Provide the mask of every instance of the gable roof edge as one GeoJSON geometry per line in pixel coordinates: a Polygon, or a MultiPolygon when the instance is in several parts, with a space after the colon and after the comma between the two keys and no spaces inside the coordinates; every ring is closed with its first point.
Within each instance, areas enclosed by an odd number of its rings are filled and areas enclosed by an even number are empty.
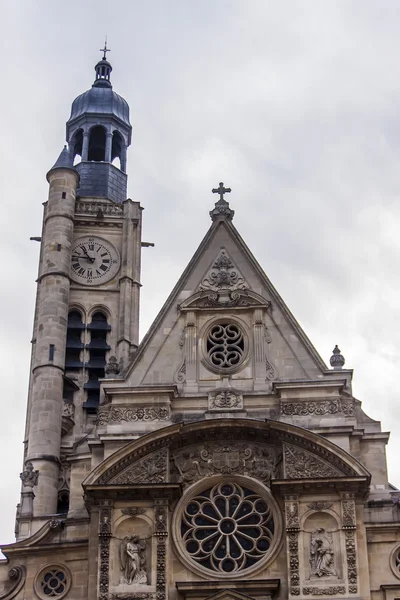
{"type": "Polygon", "coordinates": [[[292,313],[282,298],[277,290],[269,279],[261,266],[232,222],[226,222],[227,229],[230,229],[232,234],[236,240],[262,281],[263,281],[274,297],[274,300],[297,333],[298,333],[299,337],[312,357],[314,358],[318,366],[323,373],[330,371],[320,355],[292,313]]]}

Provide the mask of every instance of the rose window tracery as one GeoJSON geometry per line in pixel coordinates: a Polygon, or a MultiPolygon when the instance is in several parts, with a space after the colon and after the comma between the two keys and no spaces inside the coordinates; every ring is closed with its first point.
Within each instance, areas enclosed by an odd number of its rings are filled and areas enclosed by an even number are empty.
{"type": "Polygon", "coordinates": [[[207,336],[206,343],[206,351],[208,360],[214,368],[223,369],[230,369],[240,364],[243,359],[245,351],[245,344],[244,335],[239,326],[235,323],[219,323],[212,326],[207,336]]]}
{"type": "Polygon", "coordinates": [[[269,553],[275,541],[275,526],[273,513],[266,499],[259,493],[243,485],[231,482],[223,482],[208,488],[194,496],[185,505],[181,516],[180,531],[184,549],[190,558],[203,568],[226,575],[238,573],[255,565],[269,553]]]}
{"type": "Polygon", "coordinates": [[[70,588],[71,584],[71,575],[65,566],[59,565],[53,565],[43,568],[36,577],[34,587],[36,594],[44,600],[48,598],[58,598],[60,599],[66,595],[70,588]]]}

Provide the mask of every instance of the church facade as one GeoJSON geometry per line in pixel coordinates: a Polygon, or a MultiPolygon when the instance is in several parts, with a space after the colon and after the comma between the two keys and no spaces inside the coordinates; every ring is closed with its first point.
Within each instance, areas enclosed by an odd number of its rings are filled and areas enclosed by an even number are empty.
{"type": "Polygon", "coordinates": [[[336,345],[328,368],[261,268],[233,224],[234,213],[227,200],[230,190],[219,184],[209,230],[145,337],[139,344],[140,249],[147,244],[141,238],[142,208],[127,198],[127,150],[132,140],[128,103],[111,88],[111,67],[104,51],[92,88],[74,100],[66,130],[68,144],[47,176],[50,191],[44,211],[21,489],[21,499],[17,511],[16,543],[1,547],[6,559],[0,563],[0,599],[137,600],[284,600],[321,598],[389,600],[400,598],[400,493],[388,483],[385,450],[388,434],[363,412],[360,401],[352,395],[352,373],[336,345]]]}

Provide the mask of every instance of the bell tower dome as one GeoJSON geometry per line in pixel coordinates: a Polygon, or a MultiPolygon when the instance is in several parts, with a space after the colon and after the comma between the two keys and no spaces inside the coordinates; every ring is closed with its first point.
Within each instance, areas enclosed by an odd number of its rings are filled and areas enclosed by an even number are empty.
{"type": "Polygon", "coordinates": [[[75,167],[80,176],[80,182],[76,197],[87,198],[105,198],[118,203],[125,202],[127,195],[127,177],[126,173],[127,149],[131,142],[131,135],[132,129],[129,119],[129,107],[126,101],[113,90],[110,78],[112,67],[106,56],[108,50],[105,43],[102,59],[95,66],[96,77],[91,89],[78,96],[72,103],[71,114],[66,126],[66,138],[68,143],[71,160],[75,163],[75,167]],[[119,165],[113,164],[115,159],[119,159],[119,165]],[[80,157],[80,162],[75,161],[80,157]]]}

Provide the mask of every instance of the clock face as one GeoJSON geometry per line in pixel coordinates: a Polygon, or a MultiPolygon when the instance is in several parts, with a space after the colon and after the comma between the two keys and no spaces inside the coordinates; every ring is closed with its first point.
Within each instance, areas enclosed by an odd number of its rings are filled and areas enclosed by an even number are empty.
{"type": "Polygon", "coordinates": [[[97,237],[83,237],[76,240],[72,250],[71,265],[71,278],[75,281],[83,284],[92,285],[99,285],[113,278],[118,271],[119,267],[119,256],[117,250],[109,242],[97,237]]]}

